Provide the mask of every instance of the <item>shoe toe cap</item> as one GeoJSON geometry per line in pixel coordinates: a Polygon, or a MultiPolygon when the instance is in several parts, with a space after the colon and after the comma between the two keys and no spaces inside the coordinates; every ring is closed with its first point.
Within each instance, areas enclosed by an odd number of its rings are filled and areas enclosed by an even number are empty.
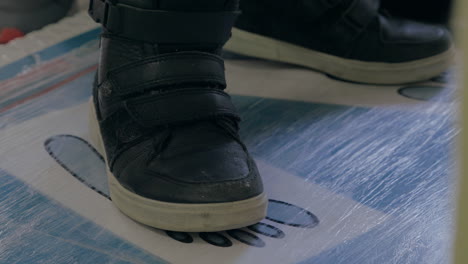
{"type": "Polygon", "coordinates": [[[148,162],[148,158],[143,155],[130,162],[120,174],[119,182],[128,189],[141,196],[161,201],[179,203],[219,203],[240,201],[260,195],[263,191],[261,179],[254,161],[240,146],[233,143],[201,151],[178,153],[178,155],[163,155],[155,158],[148,162]]]}
{"type": "Polygon", "coordinates": [[[438,55],[449,50],[452,45],[452,38],[450,33],[445,27],[441,26],[426,24],[413,21],[394,19],[390,20],[388,19],[382,21],[381,41],[383,44],[383,52],[392,55],[394,60],[401,62],[422,59],[438,55]]]}
{"type": "Polygon", "coordinates": [[[349,56],[351,58],[371,62],[398,63],[403,63],[428,58],[445,53],[452,47],[452,38],[450,32],[442,26],[432,25],[406,20],[380,16],[360,38],[356,42],[349,56]]]}

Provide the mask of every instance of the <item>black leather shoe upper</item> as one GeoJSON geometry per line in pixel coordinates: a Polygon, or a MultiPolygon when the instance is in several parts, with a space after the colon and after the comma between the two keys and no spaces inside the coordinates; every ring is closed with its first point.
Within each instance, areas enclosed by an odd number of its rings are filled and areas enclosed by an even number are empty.
{"type": "Polygon", "coordinates": [[[380,15],[368,26],[368,30],[355,41],[353,48],[349,50],[347,57],[349,58],[367,61],[376,61],[396,63],[421,59],[436,55],[447,51],[451,45],[451,37],[449,32],[443,27],[430,25],[402,19],[392,18],[380,15]],[[370,46],[368,43],[374,43],[370,46]]]}
{"type": "Polygon", "coordinates": [[[257,0],[255,1],[241,1],[242,14],[237,21],[236,27],[243,30],[280,40],[343,58],[365,61],[380,62],[405,62],[430,57],[441,53],[449,49],[451,45],[451,36],[444,27],[426,24],[390,17],[379,11],[379,0],[302,0],[290,1],[268,0],[257,0]]]}
{"type": "Polygon", "coordinates": [[[450,19],[451,11],[454,5],[455,1],[451,0],[413,0],[409,1],[405,0],[382,0],[382,7],[389,11],[392,15],[418,21],[422,21],[430,23],[445,24],[447,25],[450,19]]]}
{"type": "MultiPolygon", "coordinates": [[[[212,47],[212,43],[205,44],[206,51],[195,50],[192,45],[176,45],[169,42],[159,43],[130,39],[126,36],[108,32],[101,38],[101,57],[99,70],[94,92],[94,99],[109,166],[113,174],[124,187],[139,195],[160,201],[180,203],[214,203],[240,201],[260,195],[263,191],[262,183],[255,163],[240,139],[238,133],[240,119],[230,97],[223,91],[226,86],[223,61],[216,53],[220,47],[212,47]]],[[[226,35],[221,31],[220,36],[226,35]]]]}

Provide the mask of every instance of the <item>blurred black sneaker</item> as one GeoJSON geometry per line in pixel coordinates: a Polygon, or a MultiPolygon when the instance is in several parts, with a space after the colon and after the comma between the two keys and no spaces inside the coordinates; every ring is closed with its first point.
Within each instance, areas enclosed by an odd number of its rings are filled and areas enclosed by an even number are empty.
{"type": "Polygon", "coordinates": [[[452,63],[453,51],[450,33],[443,27],[390,17],[379,11],[379,2],[374,0],[301,0],[295,1],[257,0],[255,1],[241,1],[242,12],[233,31],[233,36],[226,46],[226,50],[236,53],[309,67],[349,81],[380,84],[398,84],[425,80],[438,75],[446,70],[452,63]]]}
{"type": "Polygon", "coordinates": [[[382,0],[382,8],[388,11],[392,15],[404,18],[428,23],[439,24],[443,24],[448,25],[450,21],[451,10],[453,5],[453,0],[382,0]],[[420,6],[424,6],[423,10],[420,6]]]}

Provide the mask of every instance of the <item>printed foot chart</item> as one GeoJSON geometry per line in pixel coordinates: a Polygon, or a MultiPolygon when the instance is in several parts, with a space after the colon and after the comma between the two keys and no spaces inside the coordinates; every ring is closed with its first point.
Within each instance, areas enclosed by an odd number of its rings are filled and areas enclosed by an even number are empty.
{"type": "Polygon", "coordinates": [[[450,263],[452,243],[455,187],[456,105],[456,92],[451,73],[424,82],[401,86],[382,86],[348,83],[308,69],[288,65],[227,54],[226,69],[230,92],[243,119],[241,134],[258,164],[269,198],[268,217],[260,223],[241,229],[210,233],[184,233],[159,230],[141,225],[124,216],[110,201],[103,159],[88,141],[88,105],[93,77],[97,66],[100,29],[81,13],[0,49],[0,263],[287,263],[362,264],[385,263],[435,264],[450,263]]]}

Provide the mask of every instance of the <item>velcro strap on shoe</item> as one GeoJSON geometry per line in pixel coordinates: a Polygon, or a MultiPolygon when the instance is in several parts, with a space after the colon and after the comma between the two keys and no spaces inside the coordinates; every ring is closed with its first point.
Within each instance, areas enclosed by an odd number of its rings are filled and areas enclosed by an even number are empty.
{"type": "Polygon", "coordinates": [[[303,14],[305,15],[307,20],[314,20],[319,18],[324,14],[330,9],[335,7],[344,0],[299,0],[299,9],[297,10],[302,10],[303,14]]]}
{"type": "Polygon", "coordinates": [[[334,30],[336,35],[340,36],[340,39],[344,40],[353,41],[359,34],[363,32],[371,21],[378,16],[379,1],[373,0],[354,0],[349,7],[343,14],[334,26],[332,26],[330,30],[334,30]]]}
{"type": "Polygon", "coordinates": [[[210,53],[198,52],[180,52],[174,53],[163,54],[123,66],[108,72],[106,80],[100,86],[105,87],[111,95],[120,96],[142,92],[149,89],[162,88],[175,85],[200,83],[205,84],[216,85],[222,88],[226,88],[224,61],[218,56],[210,53]]]}
{"type": "Polygon", "coordinates": [[[184,89],[155,94],[151,95],[147,95],[137,98],[130,99],[125,102],[125,106],[128,112],[137,123],[144,127],[152,127],[185,122],[189,121],[204,120],[215,118],[221,116],[228,116],[240,120],[240,119],[229,95],[221,90],[213,89],[184,89]]]}
{"type": "Polygon", "coordinates": [[[220,46],[227,42],[231,35],[231,29],[240,12],[236,11],[216,12],[184,12],[142,9],[122,4],[112,2],[112,0],[90,0],[89,13],[92,18],[97,22],[101,24],[110,32],[129,39],[153,43],[164,44],[190,44],[194,43],[220,46]]]}

